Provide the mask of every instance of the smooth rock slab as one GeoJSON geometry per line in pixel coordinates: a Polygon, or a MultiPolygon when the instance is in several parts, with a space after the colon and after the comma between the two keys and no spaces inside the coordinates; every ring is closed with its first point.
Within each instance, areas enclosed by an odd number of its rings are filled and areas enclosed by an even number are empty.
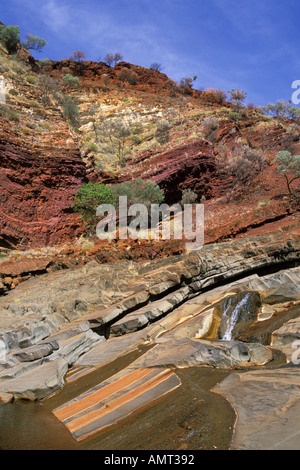
{"type": "Polygon", "coordinates": [[[27,399],[32,401],[45,398],[60,390],[65,385],[65,376],[68,369],[80,356],[88,351],[96,345],[105,341],[103,337],[100,337],[90,329],[79,334],[57,342],[59,346],[51,355],[28,362],[19,362],[14,366],[0,372],[0,400],[2,395],[6,401],[7,398],[6,394],[17,399],[27,399]]]}
{"type": "Polygon", "coordinates": [[[33,362],[48,356],[53,353],[53,351],[59,348],[57,341],[49,341],[47,342],[41,343],[27,348],[16,350],[0,359],[0,371],[3,369],[13,367],[21,362],[33,362]]]}
{"type": "Polygon", "coordinates": [[[8,394],[12,396],[16,399],[25,399],[33,401],[47,397],[56,392],[64,386],[64,377],[68,369],[68,363],[63,359],[57,359],[57,360],[43,364],[33,370],[31,369],[11,379],[0,383],[0,399],[2,394],[8,394]]]}
{"type": "Polygon", "coordinates": [[[181,384],[180,378],[168,369],[141,369],[132,371],[124,369],[124,371],[103,382],[69,402],[53,411],[56,417],[63,422],[70,431],[75,439],[79,441],[84,439],[105,428],[112,425],[141,408],[160,398],[164,395],[179,387],[181,384]]]}
{"type": "Polygon", "coordinates": [[[181,368],[195,366],[207,366],[221,368],[225,369],[240,366],[244,366],[263,365],[272,360],[273,356],[272,350],[257,343],[250,343],[246,344],[238,341],[226,341],[212,342],[203,340],[174,338],[174,340],[166,339],[163,336],[155,341],[159,343],[131,365],[131,367],[176,367],[181,368]]]}
{"type": "Polygon", "coordinates": [[[288,367],[279,369],[254,371],[243,373],[235,373],[229,376],[222,382],[213,388],[213,391],[223,395],[235,409],[237,416],[231,447],[232,450],[300,450],[300,429],[299,425],[300,407],[300,378],[299,367],[288,367]]]}

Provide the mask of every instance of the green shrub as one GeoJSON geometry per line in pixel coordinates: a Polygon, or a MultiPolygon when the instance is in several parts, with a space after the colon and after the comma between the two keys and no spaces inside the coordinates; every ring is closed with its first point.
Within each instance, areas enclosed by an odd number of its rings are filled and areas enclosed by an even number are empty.
{"type": "Polygon", "coordinates": [[[67,95],[62,95],[61,100],[61,101],[63,112],[64,117],[68,120],[73,127],[74,127],[78,124],[79,110],[78,106],[73,98],[67,95]]]}
{"type": "Polygon", "coordinates": [[[231,111],[228,114],[228,116],[231,120],[236,121],[237,121],[241,120],[242,116],[239,112],[231,111]]]}
{"type": "Polygon", "coordinates": [[[91,143],[88,145],[88,149],[93,152],[97,152],[98,151],[98,147],[95,143],[91,143]]]}
{"type": "Polygon", "coordinates": [[[169,141],[170,139],[170,131],[172,126],[171,125],[168,121],[160,121],[157,125],[155,136],[157,140],[160,144],[163,144],[169,141]]]}
{"type": "Polygon", "coordinates": [[[6,47],[9,54],[16,52],[19,45],[20,37],[20,30],[19,26],[15,25],[10,25],[6,26],[4,25],[0,25],[0,42],[6,47]]]}
{"type": "Polygon", "coordinates": [[[8,112],[8,116],[7,116],[10,121],[19,122],[20,119],[18,115],[15,111],[12,110],[8,112]]]}
{"type": "Polygon", "coordinates": [[[40,128],[43,129],[50,130],[50,126],[48,122],[40,122],[39,125],[40,128]]]}
{"type": "Polygon", "coordinates": [[[164,198],[164,191],[155,183],[149,180],[144,180],[140,178],[135,180],[119,184],[112,187],[112,188],[116,201],[118,201],[119,196],[127,196],[127,201],[129,205],[137,203],[144,204],[149,209],[152,204],[159,204],[163,202],[164,198]]]}
{"type": "Polygon", "coordinates": [[[183,189],[181,203],[182,205],[189,204],[194,204],[197,200],[198,197],[197,194],[190,189],[185,189],[184,191],[183,189]]]}
{"type": "Polygon", "coordinates": [[[28,100],[27,100],[29,105],[32,107],[40,107],[40,105],[36,100],[30,99],[28,100]]]}
{"type": "Polygon", "coordinates": [[[68,86],[75,88],[78,88],[79,86],[79,78],[71,75],[72,74],[67,74],[63,76],[62,79],[65,85],[68,86]]]}
{"type": "Polygon", "coordinates": [[[17,96],[19,95],[18,91],[14,89],[10,89],[9,91],[8,89],[8,92],[10,95],[17,96]]]}
{"type": "Polygon", "coordinates": [[[131,138],[134,145],[138,145],[140,144],[142,140],[140,136],[134,135],[132,135],[131,138]]]}
{"type": "Polygon", "coordinates": [[[36,125],[35,124],[28,121],[25,123],[25,125],[26,127],[31,129],[35,129],[36,127],[36,125]]]}
{"type": "Polygon", "coordinates": [[[37,80],[37,78],[35,76],[31,75],[27,75],[26,77],[25,75],[25,79],[28,83],[32,84],[35,84],[37,80]]]}
{"type": "Polygon", "coordinates": [[[105,203],[114,204],[115,200],[113,191],[110,187],[103,184],[90,182],[84,184],[80,187],[75,195],[74,199],[74,203],[72,206],[73,210],[78,213],[85,226],[88,227],[91,232],[94,230],[97,220],[96,211],[98,206],[105,203]]]}

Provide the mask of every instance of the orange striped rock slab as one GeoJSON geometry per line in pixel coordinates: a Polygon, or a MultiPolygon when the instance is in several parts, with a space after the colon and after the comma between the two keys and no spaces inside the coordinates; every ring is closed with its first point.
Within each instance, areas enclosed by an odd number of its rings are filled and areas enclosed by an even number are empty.
{"type": "Polygon", "coordinates": [[[58,408],[53,411],[54,415],[67,427],[77,441],[80,441],[114,424],[138,410],[179,387],[181,384],[179,377],[169,369],[154,368],[150,369],[142,369],[133,370],[131,369],[124,370],[116,375],[85,392],[76,398],[58,408]]]}

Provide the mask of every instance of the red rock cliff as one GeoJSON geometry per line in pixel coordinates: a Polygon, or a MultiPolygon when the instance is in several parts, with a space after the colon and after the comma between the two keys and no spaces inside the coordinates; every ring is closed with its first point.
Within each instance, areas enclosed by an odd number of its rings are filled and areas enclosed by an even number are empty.
{"type": "Polygon", "coordinates": [[[30,139],[24,140],[17,132],[13,132],[10,123],[1,120],[0,157],[0,246],[26,248],[24,247],[52,245],[73,239],[80,229],[77,217],[70,213],[70,205],[79,186],[86,180],[86,168],[80,157],[79,149],[70,133],[68,126],[61,120],[56,120],[51,129],[38,144],[30,139]]]}

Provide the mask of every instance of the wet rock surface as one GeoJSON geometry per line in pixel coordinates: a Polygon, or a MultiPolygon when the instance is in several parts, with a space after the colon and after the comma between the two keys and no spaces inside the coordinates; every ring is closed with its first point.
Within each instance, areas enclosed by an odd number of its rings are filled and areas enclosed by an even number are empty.
{"type": "Polygon", "coordinates": [[[299,367],[287,367],[279,369],[247,372],[242,374],[238,373],[233,374],[215,387],[214,391],[221,394],[227,398],[233,406],[237,414],[237,420],[230,448],[236,450],[299,450],[299,422],[298,418],[300,409],[300,386],[299,367]]]}
{"type": "MultiPolygon", "coordinates": [[[[159,398],[163,401],[181,385],[177,379],[179,371],[195,367],[229,371],[239,370],[239,377],[247,377],[249,367],[262,376],[266,369],[280,371],[280,382],[288,397],[290,385],[284,372],[286,363],[291,363],[289,339],[297,339],[299,334],[296,310],[300,301],[299,268],[295,267],[299,258],[299,240],[297,232],[287,235],[281,231],[276,234],[205,247],[200,251],[151,262],[102,265],[92,262],[66,270],[46,273],[25,281],[0,299],[1,339],[6,346],[6,354],[0,359],[0,398],[4,402],[20,399],[43,400],[110,364],[141,348],[148,348],[107,383],[100,381],[96,386],[97,390],[126,381],[126,377],[153,372],[153,380],[142,382],[132,379],[129,389],[116,386],[117,395],[109,407],[114,411],[107,413],[100,399],[93,404],[94,410],[88,410],[90,404],[87,396],[94,396],[94,387],[73,398],[79,407],[72,417],[74,437],[80,441],[105,430],[159,398]],[[226,316],[226,300],[232,298],[232,313],[237,310],[236,321],[232,322],[232,337],[228,340],[219,337],[222,322],[226,316]],[[272,322],[273,315],[276,320],[272,331],[268,328],[268,335],[272,334],[273,342],[251,341],[250,330],[254,327],[263,335],[266,322],[272,322]],[[288,309],[293,309],[293,323],[287,314],[288,309]],[[278,271],[283,262],[290,266],[278,271]]],[[[243,402],[237,392],[231,396],[231,388],[227,387],[225,397],[234,408],[238,416],[243,413],[243,402]],[[239,407],[234,406],[237,399],[241,401],[239,407]]],[[[240,421],[245,428],[245,421],[237,419],[234,436],[239,432],[240,421]]],[[[252,447],[248,437],[242,443],[234,446],[252,447]]],[[[73,404],[67,400],[58,407],[68,407],[73,404]]],[[[221,383],[217,393],[223,393],[221,383]]],[[[250,412],[245,399],[245,408],[250,412]]]]}

